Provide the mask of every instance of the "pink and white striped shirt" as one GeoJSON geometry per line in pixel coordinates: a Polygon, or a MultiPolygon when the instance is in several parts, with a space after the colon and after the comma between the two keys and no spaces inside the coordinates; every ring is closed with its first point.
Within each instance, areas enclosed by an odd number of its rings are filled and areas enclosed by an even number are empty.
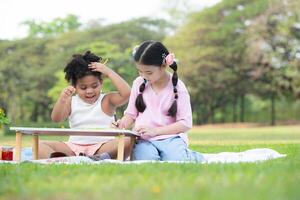
{"type": "MultiPolygon", "coordinates": [[[[149,83],[145,83],[147,84],[143,93],[143,99],[146,105],[146,110],[142,113],[138,112],[135,106],[136,97],[138,96],[139,92],[139,87],[143,82],[143,78],[141,77],[136,78],[132,86],[129,102],[124,114],[129,116],[135,120],[135,127],[143,125],[147,125],[153,127],[159,127],[169,125],[176,122],[181,122],[185,127],[192,128],[192,113],[190,101],[190,97],[185,85],[181,80],[178,80],[177,89],[178,93],[177,108],[177,113],[175,117],[168,116],[168,110],[174,100],[174,95],[171,75],[170,73],[168,85],[158,93],[154,91],[149,83]]],[[[157,140],[164,139],[176,136],[178,134],[172,135],[163,135],[155,136],[149,140],[157,140]]],[[[179,135],[188,145],[188,138],[186,133],[179,133],[179,135]]]]}

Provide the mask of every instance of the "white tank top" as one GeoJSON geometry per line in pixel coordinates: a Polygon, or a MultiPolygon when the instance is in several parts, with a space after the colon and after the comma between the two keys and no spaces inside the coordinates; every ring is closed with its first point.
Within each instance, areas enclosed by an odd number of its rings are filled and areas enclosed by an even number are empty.
{"type": "MultiPolygon", "coordinates": [[[[113,116],[109,116],[103,112],[101,104],[103,98],[106,94],[100,94],[99,98],[97,99],[95,103],[91,104],[85,102],[77,95],[73,96],[71,102],[71,113],[69,117],[69,124],[70,128],[87,128],[91,129],[96,128],[108,128],[111,124],[114,119],[113,116]]],[[[115,138],[115,137],[90,136],[89,136],[70,136],[68,141],[77,144],[95,144],[101,142],[106,142],[115,138]]]]}

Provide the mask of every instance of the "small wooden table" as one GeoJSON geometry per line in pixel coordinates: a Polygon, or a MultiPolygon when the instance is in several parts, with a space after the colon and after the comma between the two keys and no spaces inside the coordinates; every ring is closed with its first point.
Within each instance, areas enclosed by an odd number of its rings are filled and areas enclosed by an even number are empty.
{"type": "Polygon", "coordinates": [[[53,135],[68,136],[72,135],[89,136],[114,136],[118,138],[118,150],[117,159],[123,161],[124,159],[124,137],[131,137],[131,147],[130,151],[131,153],[136,139],[139,135],[130,130],[114,129],[80,129],[58,128],[43,128],[23,127],[10,127],[10,130],[16,131],[16,143],[14,160],[20,162],[21,160],[22,137],[22,135],[33,135],[33,159],[38,159],[38,153],[39,135],[53,135]]]}

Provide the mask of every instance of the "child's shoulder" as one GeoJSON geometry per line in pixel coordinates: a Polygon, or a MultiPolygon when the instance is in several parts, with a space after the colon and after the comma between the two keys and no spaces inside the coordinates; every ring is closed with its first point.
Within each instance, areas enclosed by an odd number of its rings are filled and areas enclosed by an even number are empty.
{"type": "Polygon", "coordinates": [[[80,97],[76,94],[71,97],[71,101],[74,101],[72,102],[80,100],[80,97]]]}
{"type": "Polygon", "coordinates": [[[144,79],[140,76],[139,76],[133,81],[133,85],[138,85],[138,86],[144,82],[144,79]]]}
{"type": "Polygon", "coordinates": [[[178,79],[177,88],[178,92],[187,92],[188,91],[185,84],[182,80],[178,79]]]}

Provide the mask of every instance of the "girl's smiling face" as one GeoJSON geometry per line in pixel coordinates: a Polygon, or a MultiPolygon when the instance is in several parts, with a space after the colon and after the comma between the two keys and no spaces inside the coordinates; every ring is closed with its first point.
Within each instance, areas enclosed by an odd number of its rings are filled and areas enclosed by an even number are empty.
{"type": "Polygon", "coordinates": [[[82,100],[86,102],[86,103],[93,104],[98,98],[99,97],[102,86],[102,80],[99,80],[96,76],[92,75],[87,75],[77,80],[77,82],[75,88],[76,88],[76,92],[82,100]]]}

